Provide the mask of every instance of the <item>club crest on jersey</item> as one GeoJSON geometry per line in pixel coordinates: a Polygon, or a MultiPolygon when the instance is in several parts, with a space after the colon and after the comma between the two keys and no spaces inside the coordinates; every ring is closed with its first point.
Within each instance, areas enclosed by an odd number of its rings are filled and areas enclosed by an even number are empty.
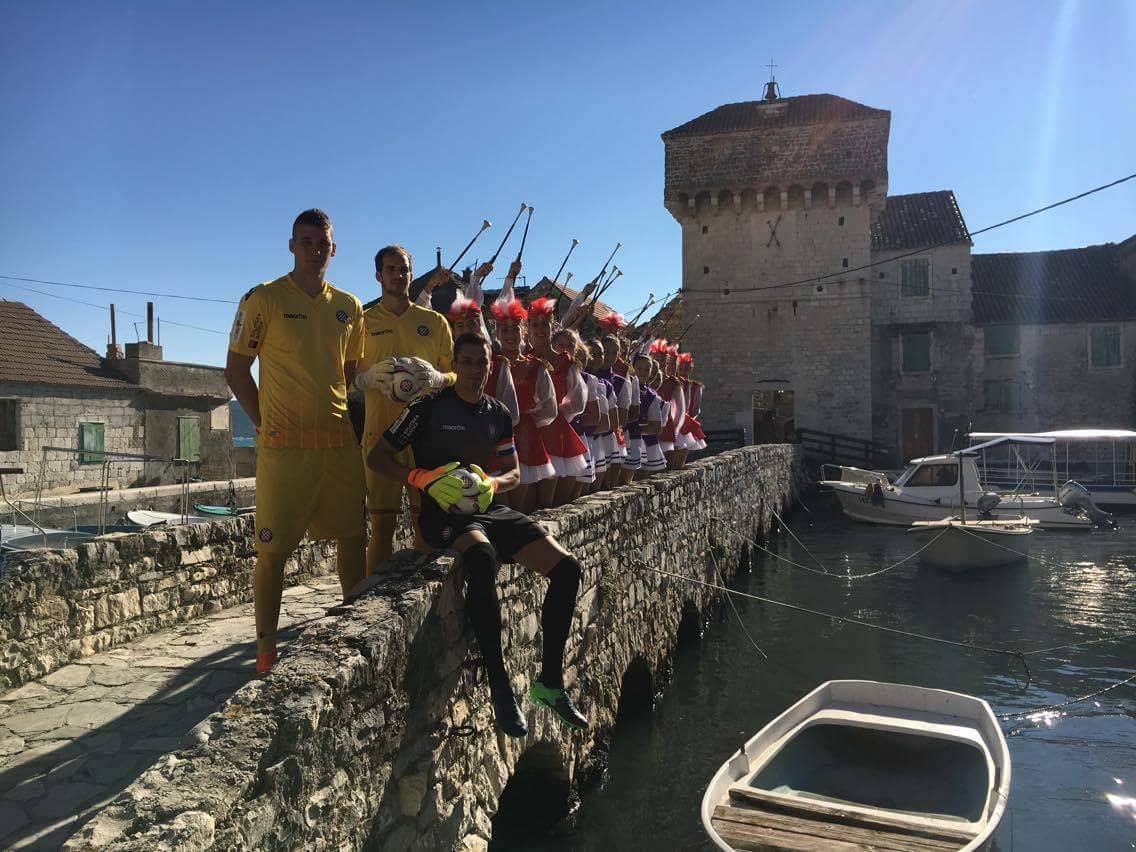
{"type": "Polygon", "coordinates": [[[429,328],[425,325],[419,325],[417,328],[418,335],[425,337],[429,335],[429,328]]]}
{"type": "Polygon", "coordinates": [[[264,527],[259,530],[258,535],[259,538],[262,542],[267,543],[271,541],[273,537],[273,533],[270,528],[264,527]]]}
{"type": "Polygon", "coordinates": [[[343,323],[347,323],[350,318],[348,314],[345,310],[339,309],[335,315],[337,320],[343,323]]]}
{"type": "Polygon", "coordinates": [[[452,527],[447,526],[443,528],[442,533],[442,537],[443,541],[448,541],[452,535],[453,531],[452,527]]]}

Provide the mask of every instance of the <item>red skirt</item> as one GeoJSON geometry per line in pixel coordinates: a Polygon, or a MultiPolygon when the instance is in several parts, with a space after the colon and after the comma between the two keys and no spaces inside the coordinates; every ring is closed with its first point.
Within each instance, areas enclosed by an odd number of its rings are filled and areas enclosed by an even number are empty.
{"type": "Polygon", "coordinates": [[[680,433],[692,435],[696,440],[704,440],[706,436],[698,420],[688,414],[686,415],[680,433]]]}
{"type": "Polygon", "coordinates": [[[551,423],[539,430],[547,456],[564,459],[587,455],[587,449],[576,432],[563,417],[558,415],[551,423]]]}
{"type": "Polygon", "coordinates": [[[550,463],[550,458],[542,438],[541,430],[530,415],[522,414],[514,430],[514,440],[518,457],[520,463],[532,467],[537,467],[550,463]]]}

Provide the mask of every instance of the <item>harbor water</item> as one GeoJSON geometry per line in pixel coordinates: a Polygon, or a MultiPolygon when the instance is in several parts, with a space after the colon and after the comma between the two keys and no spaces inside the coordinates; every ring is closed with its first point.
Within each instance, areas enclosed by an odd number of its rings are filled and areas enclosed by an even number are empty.
{"type": "MultiPolygon", "coordinates": [[[[700,641],[686,643],[676,654],[674,673],[652,713],[641,713],[618,724],[602,779],[584,787],[577,811],[551,831],[509,847],[541,850],[710,849],[698,819],[701,797],[712,774],[726,758],[763,725],[818,684],[829,679],[859,678],[908,683],[974,694],[989,701],[997,714],[1008,714],[1065,702],[1119,682],[1136,672],[1136,637],[1027,655],[1033,678],[1027,689],[1022,664],[1011,657],[890,634],[734,596],[737,616],[726,603],[710,620],[700,641]],[[764,660],[742,630],[742,623],[769,660],[764,660]]],[[[1136,516],[1121,516],[1119,532],[1036,532],[1030,561],[980,573],[949,574],[909,561],[879,576],[852,581],[794,567],[756,549],[750,572],[738,575],[731,587],[752,594],[886,626],[973,644],[1030,651],[1136,633],[1136,516]]],[[[1002,722],[1012,760],[1012,799],[995,837],[998,850],[1112,850],[1136,848],[1136,686],[1136,682],[1060,710],[1002,722]]],[[[819,498],[785,520],[809,553],[781,530],[764,545],[781,557],[835,574],[881,570],[914,550],[904,529],[857,524],[843,518],[835,504],[819,498]]]]}

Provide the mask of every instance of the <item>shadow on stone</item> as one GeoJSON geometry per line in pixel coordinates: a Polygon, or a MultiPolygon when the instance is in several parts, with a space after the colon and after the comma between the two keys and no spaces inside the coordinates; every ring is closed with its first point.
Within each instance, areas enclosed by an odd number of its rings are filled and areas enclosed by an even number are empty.
{"type": "Polygon", "coordinates": [[[528,749],[519,760],[512,776],[500,795],[497,812],[492,823],[492,839],[488,848],[494,852],[529,848],[534,837],[543,837],[570,813],[573,799],[568,771],[555,744],[540,741],[528,749]]]}
{"type": "Polygon", "coordinates": [[[676,641],[676,648],[680,653],[698,646],[701,642],[703,631],[703,619],[696,603],[691,600],[684,601],[682,616],[679,624],[676,641]]]}
{"type": "MultiPolygon", "coordinates": [[[[90,728],[87,732],[57,747],[51,739],[0,767],[0,801],[21,801],[35,787],[43,786],[43,796],[31,818],[10,832],[0,825],[3,846],[8,849],[55,824],[55,828],[35,841],[35,848],[55,849],[154,763],[159,756],[192,743],[190,733],[194,726],[215,711],[235,692],[253,677],[254,641],[230,646],[188,663],[151,695],[108,721],[97,721],[106,703],[95,702],[90,708],[90,719],[80,718],[85,711],[83,703],[65,704],[68,724],[90,728]]],[[[308,623],[304,620],[279,631],[282,643],[292,641],[308,623]]],[[[135,668],[122,683],[141,683],[148,670],[135,668]]]]}
{"type": "Polygon", "coordinates": [[[644,657],[640,656],[633,659],[622,677],[618,709],[616,719],[617,724],[639,715],[648,714],[653,711],[655,696],[655,685],[650,666],[644,657]]]}

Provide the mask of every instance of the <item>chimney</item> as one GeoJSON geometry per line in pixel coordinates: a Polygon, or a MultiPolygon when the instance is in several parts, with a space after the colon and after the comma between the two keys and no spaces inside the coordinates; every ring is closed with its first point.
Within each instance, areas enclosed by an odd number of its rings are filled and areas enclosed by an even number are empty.
{"type": "Polygon", "coordinates": [[[147,302],[147,338],[145,342],[125,343],[125,356],[127,360],[162,361],[162,347],[154,343],[154,309],[153,302],[147,302]]]}
{"type": "Polygon", "coordinates": [[[107,348],[106,359],[112,361],[118,360],[123,358],[123,353],[121,348],[117,343],[116,332],[115,306],[112,302],[109,307],[110,315],[110,339],[107,348]]]}

